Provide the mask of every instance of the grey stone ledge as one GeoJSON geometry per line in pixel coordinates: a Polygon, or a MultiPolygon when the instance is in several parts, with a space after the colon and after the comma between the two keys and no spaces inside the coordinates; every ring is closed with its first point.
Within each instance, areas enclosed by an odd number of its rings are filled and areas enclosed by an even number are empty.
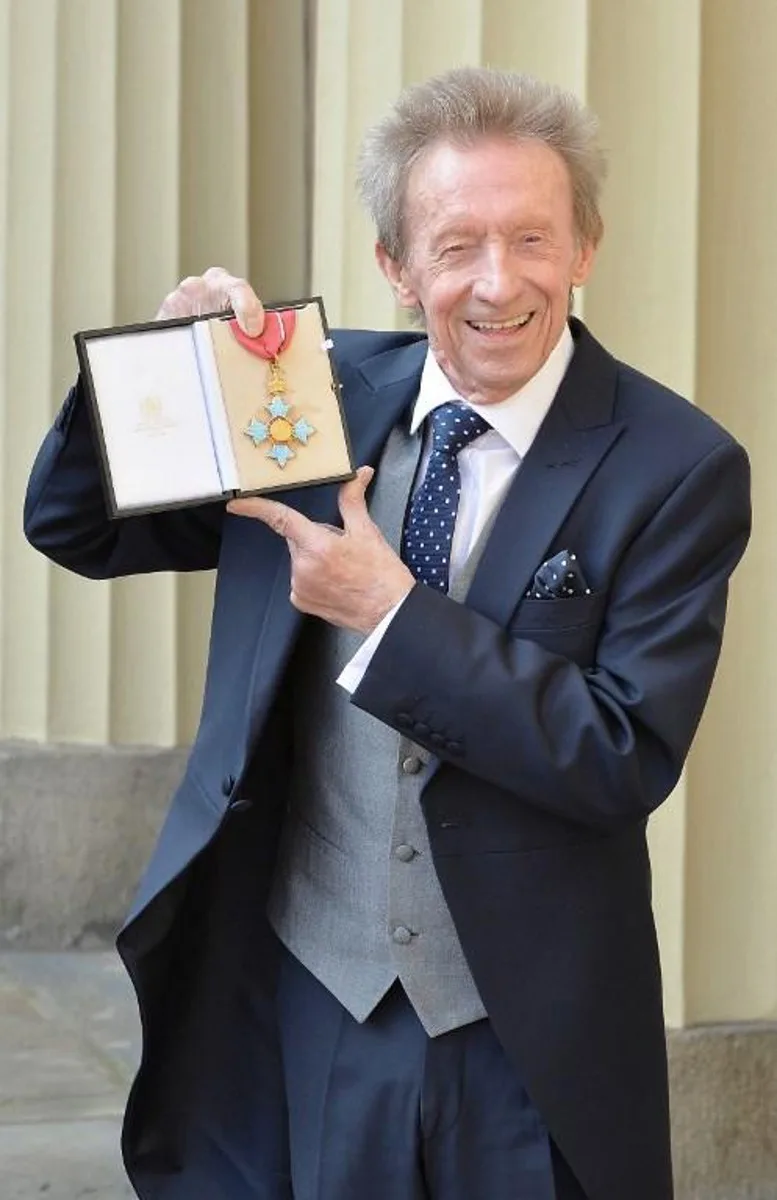
{"type": "Polygon", "coordinates": [[[669,1031],[668,1038],[672,1107],[673,1148],[678,1200],[777,1200],[777,1022],[711,1024],[669,1031]]]}
{"type": "Polygon", "coordinates": [[[183,772],[187,751],[179,748],[37,744],[17,741],[0,742],[0,945],[45,949],[76,947],[93,949],[110,944],[123,918],[152,847],[172,793],[183,772]]]}

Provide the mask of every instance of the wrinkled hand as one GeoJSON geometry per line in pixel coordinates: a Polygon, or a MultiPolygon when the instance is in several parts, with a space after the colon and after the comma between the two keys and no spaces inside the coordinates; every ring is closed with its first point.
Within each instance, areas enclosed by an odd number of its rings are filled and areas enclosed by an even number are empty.
{"type": "Polygon", "coordinates": [[[355,479],[341,486],[338,501],[343,524],[342,530],[313,522],[287,505],[271,499],[251,498],[232,501],[227,505],[228,512],[260,520],[287,541],[291,559],[291,602],[300,611],[320,618],[332,624],[367,635],[377,626],[386,614],[413,589],[415,578],[389,545],[369,515],[364,495],[374,473],[371,467],[361,467],[355,479]]]}
{"type": "Polygon", "coordinates": [[[264,308],[250,285],[246,280],[233,276],[222,267],[210,267],[200,276],[187,277],[164,299],[154,319],[159,320],[201,315],[207,313],[232,310],[241,328],[250,336],[257,336],[263,329],[265,318],[264,308]]]}

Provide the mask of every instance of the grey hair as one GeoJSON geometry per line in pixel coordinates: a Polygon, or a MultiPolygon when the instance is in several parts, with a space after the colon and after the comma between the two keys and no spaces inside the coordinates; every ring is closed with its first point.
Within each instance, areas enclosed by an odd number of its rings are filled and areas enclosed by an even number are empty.
{"type": "Polygon", "coordinates": [[[598,118],[572,94],[528,75],[486,68],[460,67],[404,89],[389,114],[370,129],[364,137],[357,164],[358,191],[375,224],[378,240],[395,261],[405,261],[407,250],[403,225],[404,202],[409,175],[418,161],[433,144],[443,142],[466,147],[486,137],[499,136],[519,141],[536,138],[557,152],[565,162],[571,180],[576,231],[581,241],[597,244],[604,230],[598,202],[606,170],[605,156],[598,141],[598,118]]]}

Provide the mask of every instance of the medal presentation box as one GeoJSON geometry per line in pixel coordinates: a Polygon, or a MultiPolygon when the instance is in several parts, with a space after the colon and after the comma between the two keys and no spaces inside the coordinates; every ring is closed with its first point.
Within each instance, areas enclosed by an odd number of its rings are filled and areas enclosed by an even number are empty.
{"type": "Polygon", "coordinates": [[[224,313],[76,333],[74,342],[100,448],[108,508],[113,518],[351,479],[354,469],[323,303],[316,297],[267,309],[264,330],[256,339],[243,334],[232,314],[224,313]]]}

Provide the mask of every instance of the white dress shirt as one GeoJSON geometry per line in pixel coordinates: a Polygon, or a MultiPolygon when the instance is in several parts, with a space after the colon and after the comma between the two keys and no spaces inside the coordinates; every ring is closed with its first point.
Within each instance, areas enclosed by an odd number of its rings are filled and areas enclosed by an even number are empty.
{"type": "MultiPolygon", "coordinates": [[[[449,578],[453,581],[474,548],[487,522],[501,504],[551,405],[574,352],[574,341],[566,325],[561,338],[540,370],[516,393],[498,404],[470,405],[454,393],[451,385],[431,352],[427,352],[411,422],[411,433],[415,433],[427,416],[438,406],[454,401],[471,408],[482,416],[493,428],[460,451],[458,456],[461,490],[450,555],[449,578]]],[[[337,682],[352,694],[356,690],[385,632],[404,600],[391,610],[364,642],[339,675],[337,682]]],[[[431,452],[431,437],[427,434],[415,486],[423,480],[431,452]]]]}

